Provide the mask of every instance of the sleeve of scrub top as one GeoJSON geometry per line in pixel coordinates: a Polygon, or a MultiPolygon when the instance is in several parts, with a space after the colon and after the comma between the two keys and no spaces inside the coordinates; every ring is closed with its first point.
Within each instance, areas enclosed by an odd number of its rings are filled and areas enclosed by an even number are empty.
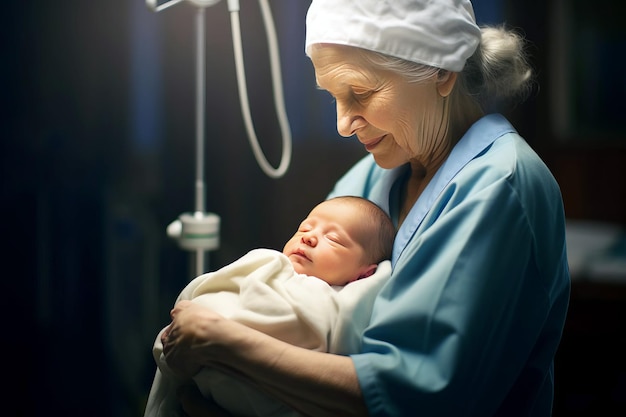
{"type": "MultiPolygon", "coordinates": [[[[542,219],[530,219],[526,200],[522,201],[507,177],[481,183],[481,179],[454,183],[445,189],[394,266],[392,279],[382,290],[376,302],[370,326],[365,332],[362,353],[352,356],[370,416],[479,416],[494,415],[510,392],[517,390],[521,374],[535,390],[541,390],[548,375],[553,354],[561,334],[562,314],[550,324],[554,290],[553,279],[539,270],[542,247],[535,230],[538,223],[555,224],[553,210],[547,210],[542,219]]],[[[554,259],[560,264],[561,253],[544,255],[554,259]]],[[[538,397],[540,393],[530,392],[529,397],[538,397]]]]}

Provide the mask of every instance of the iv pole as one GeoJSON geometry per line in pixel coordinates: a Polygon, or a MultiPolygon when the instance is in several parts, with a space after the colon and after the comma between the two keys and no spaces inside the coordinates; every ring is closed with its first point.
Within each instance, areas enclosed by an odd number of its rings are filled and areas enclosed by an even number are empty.
{"type": "MultiPolygon", "coordinates": [[[[195,211],[191,213],[183,213],[166,228],[168,236],[178,240],[179,245],[184,249],[191,251],[194,256],[194,277],[204,273],[208,270],[207,251],[218,249],[220,219],[218,215],[206,212],[205,202],[206,194],[204,175],[205,104],[206,106],[205,8],[216,4],[221,0],[186,0],[198,6],[195,23],[196,33],[196,168],[195,191],[195,211]]],[[[271,178],[279,178],[285,174],[290,163],[291,151],[291,134],[284,106],[276,38],[273,28],[269,6],[266,0],[260,0],[269,44],[275,104],[283,139],[283,151],[279,167],[275,169],[268,163],[259,146],[250,115],[243,62],[239,21],[239,0],[228,0],[228,7],[230,12],[241,109],[250,143],[260,168],[271,178]]],[[[153,11],[158,12],[185,0],[171,0],[165,3],[158,0],[146,0],[148,5],[153,11]]]]}

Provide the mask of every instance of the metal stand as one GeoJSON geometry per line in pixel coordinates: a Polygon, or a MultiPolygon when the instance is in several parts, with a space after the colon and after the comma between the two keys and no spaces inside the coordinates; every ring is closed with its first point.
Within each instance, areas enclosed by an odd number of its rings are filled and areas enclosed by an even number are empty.
{"type": "MultiPolygon", "coordinates": [[[[156,13],[183,1],[187,1],[198,7],[195,24],[196,30],[196,168],[195,191],[195,211],[191,213],[183,213],[166,228],[168,236],[177,240],[182,249],[192,251],[195,256],[193,278],[208,271],[207,251],[219,249],[220,217],[213,213],[207,213],[205,208],[204,153],[205,125],[204,120],[206,99],[205,84],[206,77],[205,50],[205,9],[218,3],[221,0],[146,0],[147,5],[156,13]]],[[[268,38],[275,104],[283,139],[283,152],[279,167],[274,169],[267,161],[260,147],[252,124],[246,88],[239,19],[239,0],[228,0],[228,8],[230,12],[236,68],[241,106],[244,122],[253,152],[261,169],[271,178],[279,178],[284,175],[289,167],[292,147],[290,130],[283,99],[277,41],[268,0],[259,0],[268,38]]]]}
{"type": "Polygon", "coordinates": [[[204,160],[205,125],[204,118],[206,102],[205,82],[206,78],[205,41],[205,7],[198,7],[195,20],[196,38],[196,168],[195,191],[195,212],[182,214],[168,226],[167,231],[169,237],[177,240],[182,249],[192,251],[195,256],[194,269],[194,277],[207,272],[208,268],[208,251],[219,249],[219,239],[220,217],[216,214],[206,212],[205,202],[206,190],[204,176],[205,165],[204,160]]]}

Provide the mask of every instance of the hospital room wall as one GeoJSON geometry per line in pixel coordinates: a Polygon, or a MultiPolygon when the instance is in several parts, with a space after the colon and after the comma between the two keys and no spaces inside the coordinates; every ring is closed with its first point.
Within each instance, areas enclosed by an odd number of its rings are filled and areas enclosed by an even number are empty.
{"type": "Polygon", "coordinates": [[[567,238],[572,287],[568,314],[563,336],[555,362],[555,416],[614,416],[626,414],[626,335],[624,326],[626,314],[626,127],[623,114],[623,101],[626,94],[623,71],[626,65],[626,30],[620,17],[614,10],[622,4],[617,0],[601,0],[593,2],[573,0],[531,0],[510,3],[511,24],[519,25],[532,43],[530,51],[537,70],[539,90],[520,110],[517,126],[545,160],[559,183],[563,196],[568,226],[567,238]]]}
{"type": "MultiPolygon", "coordinates": [[[[6,54],[1,69],[3,81],[2,194],[2,229],[9,244],[4,249],[3,287],[9,304],[7,334],[12,335],[7,355],[24,366],[10,381],[10,392],[26,400],[8,404],[9,415],[43,415],[140,416],[155,368],[150,349],[157,331],[167,323],[168,313],[178,292],[191,279],[190,255],[166,237],[166,226],[183,212],[194,210],[195,141],[194,8],[184,4],[157,15],[146,8],[144,0],[77,1],[49,2],[39,1],[7,3],[1,15],[6,54]]],[[[257,246],[280,248],[301,219],[315,203],[323,199],[338,176],[365,153],[361,146],[337,137],[331,98],[316,89],[312,69],[302,50],[305,2],[278,0],[272,2],[281,48],[285,93],[294,140],[292,165],[285,178],[269,180],[255,163],[243,126],[237,93],[228,14],[225,1],[207,10],[207,126],[206,157],[207,209],[222,218],[221,247],[210,255],[209,269],[220,267],[257,246]]],[[[280,133],[273,108],[264,32],[257,2],[244,2],[241,14],[251,107],[257,133],[272,165],[277,165],[280,153],[280,133]]]]}
{"type": "MultiPolygon", "coordinates": [[[[166,226],[182,212],[193,210],[195,155],[194,49],[193,8],[182,4],[157,15],[147,10],[143,0],[66,1],[36,1],[7,3],[0,17],[6,54],[1,67],[4,105],[0,154],[3,235],[6,241],[2,284],[9,308],[4,315],[10,342],[7,355],[23,366],[12,378],[10,392],[26,396],[26,401],[8,404],[8,415],[43,415],[140,416],[155,367],[149,351],[155,334],[165,323],[174,298],[191,276],[190,256],[165,235],[166,226]]],[[[254,161],[240,117],[228,16],[224,1],[207,10],[207,209],[222,218],[221,247],[210,255],[209,269],[218,268],[257,246],[279,248],[303,215],[328,192],[335,180],[365,152],[357,143],[339,138],[335,130],[333,104],[329,96],[315,89],[312,69],[302,50],[306,1],[271,0],[280,42],[286,102],[294,137],[292,166],[285,177],[274,181],[265,176],[254,161]]],[[[280,132],[274,115],[263,26],[256,2],[244,2],[241,16],[252,112],[258,135],[274,166],[280,155],[280,132]]],[[[533,145],[550,158],[559,153],[541,144],[548,122],[539,99],[511,114],[533,145]]],[[[475,3],[480,22],[497,22],[504,16],[527,16],[512,6],[529,2],[491,0],[475,3]]],[[[559,173],[565,179],[577,170],[571,168],[559,173]]],[[[530,8],[543,9],[543,2],[535,1],[530,8]]]]}

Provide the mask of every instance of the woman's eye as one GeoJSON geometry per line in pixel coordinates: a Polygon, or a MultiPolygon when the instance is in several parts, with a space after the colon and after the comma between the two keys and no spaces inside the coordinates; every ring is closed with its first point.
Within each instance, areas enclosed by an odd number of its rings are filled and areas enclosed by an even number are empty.
{"type": "Polygon", "coordinates": [[[373,93],[371,90],[366,90],[368,91],[355,91],[353,92],[354,96],[356,99],[361,101],[366,100],[371,97],[373,93]]]}

